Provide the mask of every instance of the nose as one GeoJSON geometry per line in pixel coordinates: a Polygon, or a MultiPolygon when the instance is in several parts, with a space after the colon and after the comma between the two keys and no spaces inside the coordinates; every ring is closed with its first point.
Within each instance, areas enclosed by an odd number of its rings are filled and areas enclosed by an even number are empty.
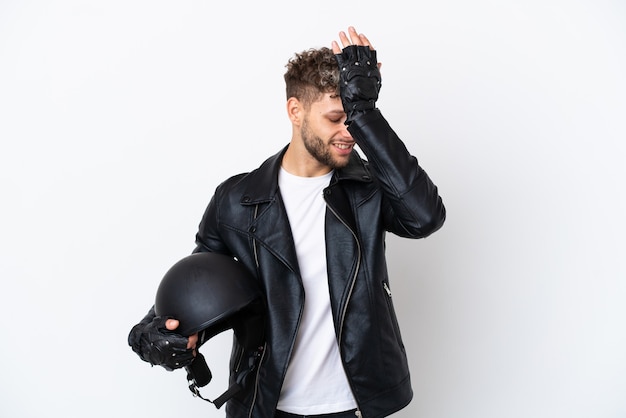
{"type": "Polygon", "coordinates": [[[352,137],[348,130],[346,125],[344,124],[341,129],[340,134],[342,138],[348,140],[352,140],[352,137]]]}

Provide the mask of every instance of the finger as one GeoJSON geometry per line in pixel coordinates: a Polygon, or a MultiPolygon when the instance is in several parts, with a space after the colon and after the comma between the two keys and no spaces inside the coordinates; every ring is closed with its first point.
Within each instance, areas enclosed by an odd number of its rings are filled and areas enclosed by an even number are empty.
{"type": "Polygon", "coordinates": [[[341,53],[341,49],[336,41],[332,41],[331,45],[333,53],[336,54],[337,54],[341,53]]]}
{"type": "Polygon", "coordinates": [[[176,329],[179,325],[179,321],[175,319],[167,319],[165,325],[167,329],[171,331],[176,329]]]}
{"type": "Polygon", "coordinates": [[[348,29],[349,34],[351,42],[351,44],[356,45],[363,45],[361,38],[354,27],[350,26],[348,29]]]}
{"type": "Polygon", "coordinates": [[[195,349],[198,341],[198,333],[195,333],[188,337],[187,349],[195,349]]]}
{"type": "Polygon", "coordinates": [[[344,48],[352,44],[345,32],[341,31],[339,34],[339,37],[342,44],[343,49],[344,48]]]}
{"type": "Polygon", "coordinates": [[[369,40],[364,34],[361,34],[359,35],[362,45],[367,46],[372,50],[374,50],[374,48],[370,41],[369,40]]]}

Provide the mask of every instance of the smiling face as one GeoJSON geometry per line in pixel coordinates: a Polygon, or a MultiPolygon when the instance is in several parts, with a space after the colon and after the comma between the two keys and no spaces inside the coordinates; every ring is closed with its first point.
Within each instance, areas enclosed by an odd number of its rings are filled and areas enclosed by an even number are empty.
{"type": "Polygon", "coordinates": [[[285,76],[287,99],[287,112],[292,124],[292,139],[282,161],[284,169],[295,175],[307,177],[322,175],[332,170],[346,166],[355,144],[344,123],[346,118],[339,94],[339,70],[336,58],[332,50],[328,48],[306,50],[297,54],[288,62],[285,76]]]}
{"type": "Polygon", "coordinates": [[[302,113],[299,125],[298,135],[294,135],[295,139],[299,139],[311,158],[315,160],[319,165],[325,167],[326,171],[343,167],[348,163],[351,152],[354,146],[354,141],[344,125],[346,116],[339,97],[334,94],[327,93],[322,95],[320,100],[314,102],[302,113]]]}

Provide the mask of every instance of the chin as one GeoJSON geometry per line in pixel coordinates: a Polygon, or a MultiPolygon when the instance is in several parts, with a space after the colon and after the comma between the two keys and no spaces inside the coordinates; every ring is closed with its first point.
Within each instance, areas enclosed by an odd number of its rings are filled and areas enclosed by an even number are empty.
{"type": "Polygon", "coordinates": [[[339,169],[344,167],[348,165],[349,159],[345,158],[347,159],[335,160],[334,160],[332,165],[331,168],[335,169],[339,169]]]}

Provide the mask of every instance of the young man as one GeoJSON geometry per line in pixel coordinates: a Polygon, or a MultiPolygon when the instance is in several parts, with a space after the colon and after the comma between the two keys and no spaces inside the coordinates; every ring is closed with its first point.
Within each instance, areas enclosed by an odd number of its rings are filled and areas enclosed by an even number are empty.
{"type": "MultiPolygon", "coordinates": [[[[287,114],[293,126],[290,144],[253,171],[231,177],[218,187],[199,225],[195,252],[212,251],[236,257],[258,280],[264,292],[267,311],[265,342],[254,376],[245,385],[244,390],[226,403],[227,417],[379,417],[387,416],[406,406],[412,398],[409,369],[392,303],[385,257],[385,232],[408,238],[424,238],[439,229],[445,220],[445,209],[436,187],[375,106],[381,84],[376,52],[367,38],[350,26],[348,33],[339,32],[340,43],[333,40],[331,48],[305,50],[288,61],[286,74],[287,114]],[[357,144],[367,158],[362,159],[353,147],[357,144]]],[[[147,341],[169,337],[178,324],[174,319],[155,317],[153,310],[130,332],[129,343],[142,359],[169,368],[182,367],[180,354],[174,366],[164,357],[155,356],[147,341]]],[[[199,337],[194,335],[165,344],[190,358],[199,337]]],[[[234,346],[231,362],[231,380],[237,377],[240,351],[234,346]]]]}

